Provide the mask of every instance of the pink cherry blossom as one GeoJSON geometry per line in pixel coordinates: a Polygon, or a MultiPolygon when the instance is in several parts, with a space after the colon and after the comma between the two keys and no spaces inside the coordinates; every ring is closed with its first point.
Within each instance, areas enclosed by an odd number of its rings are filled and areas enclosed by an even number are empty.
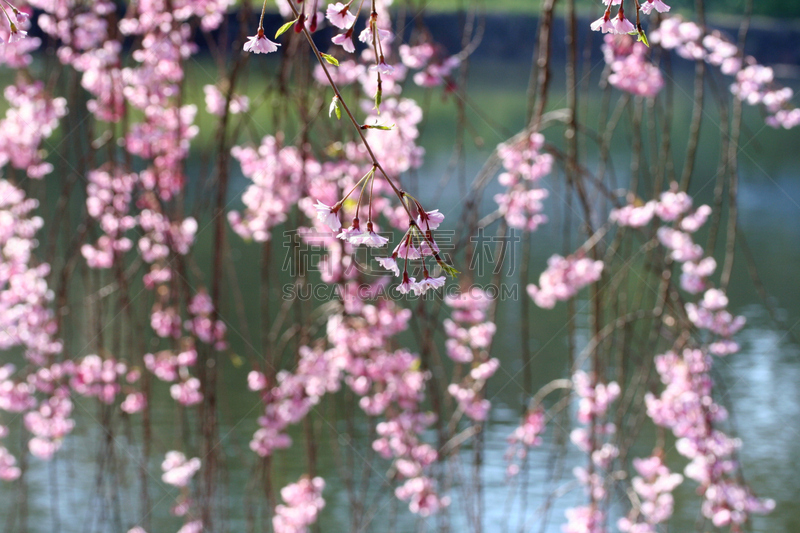
{"type": "Polygon", "coordinates": [[[263,29],[260,29],[256,35],[249,37],[243,48],[245,52],[250,52],[258,54],[261,53],[271,53],[277,51],[278,47],[281,45],[266,38],[263,29]]]}
{"type": "Polygon", "coordinates": [[[402,294],[407,294],[413,290],[416,286],[416,279],[413,277],[409,277],[405,271],[403,274],[403,280],[401,284],[397,286],[397,291],[402,294]]]}
{"type": "Polygon", "coordinates": [[[168,484],[180,487],[186,487],[194,474],[200,469],[201,463],[200,458],[194,458],[187,460],[186,456],[181,452],[177,451],[168,451],[166,455],[161,467],[164,472],[161,479],[168,484]]]}
{"type": "Polygon", "coordinates": [[[400,271],[395,257],[394,256],[390,257],[381,257],[377,258],[378,263],[384,268],[394,273],[395,276],[400,276],[400,271]]]}
{"type": "Polygon", "coordinates": [[[309,526],[316,522],[319,512],[326,506],[322,494],[326,484],[320,476],[312,479],[302,478],[297,482],[286,486],[280,490],[281,497],[285,503],[278,505],[275,509],[275,515],[272,520],[275,533],[303,533],[307,531],[309,526]]]}
{"type": "Polygon", "coordinates": [[[130,414],[134,414],[141,411],[147,404],[145,395],[140,392],[135,392],[127,395],[120,407],[123,412],[130,414]]]}
{"type": "Polygon", "coordinates": [[[646,0],[641,3],[641,11],[645,14],[649,15],[654,8],[658,13],[664,13],[670,11],[670,6],[666,5],[662,0],[646,0]]]}
{"type": "Polygon", "coordinates": [[[16,466],[16,458],[5,448],[0,446],[0,480],[7,481],[12,481],[18,478],[21,474],[20,468],[16,466]]]}
{"type": "Polygon", "coordinates": [[[507,439],[508,444],[508,448],[505,454],[505,458],[508,463],[507,470],[507,475],[510,477],[516,475],[519,471],[519,463],[523,461],[531,448],[541,445],[542,441],[541,435],[546,429],[545,413],[542,409],[538,408],[533,410],[529,410],[523,418],[522,422],[512,433],[507,439]]]}
{"type": "Polygon", "coordinates": [[[60,120],[67,112],[66,99],[60,97],[52,98],[46,94],[42,81],[28,84],[20,82],[16,85],[10,85],[5,89],[4,96],[9,105],[5,117],[0,123],[0,168],[8,164],[15,168],[23,170],[33,179],[40,179],[53,170],[53,165],[42,160],[41,144],[52,135],[60,120]]]}
{"type": "Polygon", "coordinates": [[[351,30],[346,33],[336,35],[331,39],[333,43],[342,47],[346,52],[351,53],[355,53],[355,48],[353,40],[351,30]]]}
{"type": "MultiPolygon", "coordinates": [[[[361,33],[360,33],[358,38],[361,42],[372,46],[373,38],[373,34],[372,29],[369,23],[361,33]]],[[[377,34],[378,38],[384,45],[388,45],[394,37],[391,31],[386,29],[378,28],[377,34]]]]}
{"type": "Polygon", "coordinates": [[[194,405],[202,401],[203,396],[200,390],[200,381],[196,378],[192,377],[184,381],[170,386],[170,394],[172,398],[182,405],[187,406],[194,405]]]}
{"type": "Polygon", "coordinates": [[[356,18],[349,10],[349,4],[345,5],[340,2],[333,4],[328,4],[326,12],[326,17],[331,23],[334,26],[341,29],[347,29],[355,22],[356,18]]]}
{"type": "Polygon", "coordinates": [[[614,32],[618,34],[627,34],[632,33],[636,31],[636,29],[632,23],[628,19],[624,17],[622,10],[620,10],[617,17],[614,17],[612,21],[614,32]]]}
{"type": "Polygon", "coordinates": [[[179,529],[177,533],[202,533],[203,529],[203,524],[201,520],[195,520],[186,523],[179,529]]]}
{"type": "Polygon", "coordinates": [[[591,23],[590,28],[594,31],[601,31],[604,33],[614,33],[615,31],[614,23],[612,22],[611,18],[608,14],[604,14],[604,15],[595,21],[591,23]]]}
{"type": "Polygon", "coordinates": [[[717,527],[745,523],[750,513],[768,513],[775,505],[771,500],[760,500],[751,494],[748,488],[740,483],[734,472],[737,464],[731,458],[740,444],[737,439],[733,439],[714,427],[715,423],[725,419],[727,414],[711,397],[712,382],[709,374],[712,366],[712,358],[702,350],[686,348],[680,355],[672,351],[656,357],[656,368],[665,387],[659,396],[647,392],[645,399],[648,414],[656,424],[671,429],[677,439],[676,447],[679,453],[691,460],[684,470],[684,475],[700,484],[699,493],[704,497],[701,509],[704,516],[712,520],[717,527]]]}
{"type": "Polygon", "coordinates": [[[419,296],[425,293],[431,289],[435,290],[444,286],[446,280],[445,276],[435,277],[426,276],[412,287],[416,295],[419,296]]]}
{"type": "Polygon", "coordinates": [[[529,295],[539,307],[549,309],[554,307],[557,301],[565,301],[575,296],[580,289],[600,279],[603,268],[603,261],[595,261],[583,257],[569,256],[565,258],[555,254],[548,261],[548,267],[540,276],[538,286],[533,284],[528,285],[527,290],[529,295]]]}
{"type": "MultiPolygon", "coordinates": [[[[224,115],[226,106],[226,96],[222,94],[216,85],[205,85],[204,88],[206,107],[207,111],[211,114],[218,116],[224,115]]],[[[229,109],[230,113],[235,115],[245,113],[249,110],[249,98],[246,96],[234,94],[231,99],[229,109]]]]}
{"type": "Polygon", "coordinates": [[[317,219],[322,222],[333,231],[339,231],[341,228],[341,223],[337,214],[338,210],[334,212],[334,207],[328,206],[319,201],[315,207],[317,210],[317,219]]]}
{"type": "Polygon", "coordinates": [[[353,244],[362,244],[371,247],[380,247],[385,246],[388,242],[388,238],[379,235],[370,229],[367,231],[354,236],[350,235],[349,241],[353,244]]]}
{"type": "Polygon", "coordinates": [[[611,68],[611,72],[608,78],[609,83],[619,89],[639,96],[652,97],[658,94],[664,86],[663,78],[659,69],[647,60],[647,53],[648,49],[644,44],[636,42],[628,35],[606,35],[604,39],[603,51],[605,60],[611,68]]]}
{"type": "Polygon", "coordinates": [[[248,388],[252,391],[259,391],[265,389],[268,385],[267,379],[265,375],[261,372],[255,370],[248,373],[247,379],[248,383],[248,388]]]}
{"type": "Polygon", "coordinates": [[[655,213],[656,201],[651,201],[639,206],[632,204],[611,211],[609,218],[612,222],[616,222],[618,225],[637,228],[647,225],[652,219],[655,213]]]}

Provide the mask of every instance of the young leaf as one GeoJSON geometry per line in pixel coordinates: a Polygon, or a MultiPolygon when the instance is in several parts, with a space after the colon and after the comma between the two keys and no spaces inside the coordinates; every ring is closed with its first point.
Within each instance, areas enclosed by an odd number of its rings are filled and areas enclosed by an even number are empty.
{"type": "Polygon", "coordinates": [[[335,112],[337,119],[341,119],[341,111],[339,107],[339,100],[338,96],[334,95],[329,108],[329,118],[335,112]]]}
{"type": "Polygon", "coordinates": [[[437,263],[447,276],[452,277],[456,277],[456,275],[460,273],[457,269],[441,260],[440,259],[437,263]]]}
{"type": "Polygon", "coordinates": [[[649,48],[649,43],[645,33],[642,29],[638,33],[638,42],[643,42],[643,44],[649,48]]]}
{"type": "Polygon", "coordinates": [[[338,67],[339,65],[339,61],[334,57],[330,55],[323,53],[321,53],[321,55],[328,63],[338,67]]]}
{"type": "Polygon", "coordinates": [[[281,35],[287,31],[296,23],[298,19],[296,19],[282,25],[276,33],[275,37],[276,39],[281,35]]]}

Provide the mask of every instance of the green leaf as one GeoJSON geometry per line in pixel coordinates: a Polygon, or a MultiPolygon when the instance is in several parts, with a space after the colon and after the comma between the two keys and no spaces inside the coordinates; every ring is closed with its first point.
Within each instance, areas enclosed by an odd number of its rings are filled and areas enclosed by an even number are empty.
{"type": "Polygon", "coordinates": [[[395,127],[395,123],[390,126],[378,125],[369,125],[368,127],[371,129],[376,129],[385,131],[389,131],[393,129],[395,127]]]}
{"type": "Polygon", "coordinates": [[[275,37],[276,39],[281,35],[287,31],[296,23],[298,19],[296,19],[282,25],[276,33],[275,37]]]}
{"type": "Polygon", "coordinates": [[[437,261],[437,262],[446,275],[450,277],[456,277],[460,272],[452,266],[447,264],[443,261],[437,261]]]}
{"type": "Polygon", "coordinates": [[[638,42],[643,42],[645,46],[649,47],[649,43],[645,33],[642,29],[638,33],[638,42]]]}
{"type": "Polygon", "coordinates": [[[341,120],[341,111],[339,107],[339,100],[338,96],[334,96],[331,102],[329,109],[329,117],[335,112],[337,119],[341,120]]]}
{"type": "Polygon", "coordinates": [[[330,55],[323,53],[320,54],[328,63],[338,67],[339,65],[339,61],[334,57],[330,55]]]}
{"type": "Polygon", "coordinates": [[[375,110],[376,108],[378,114],[380,114],[380,106],[382,102],[382,91],[379,87],[375,95],[375,110]]]}

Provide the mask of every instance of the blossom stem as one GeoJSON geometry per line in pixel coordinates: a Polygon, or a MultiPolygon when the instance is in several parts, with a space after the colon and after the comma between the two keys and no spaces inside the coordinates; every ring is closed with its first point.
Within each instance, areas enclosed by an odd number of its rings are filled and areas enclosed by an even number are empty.
{"type": "Polygon", "coordinates": [[[356,188],[367,179],[375,173],[375,165],[373,165],[372,169],[364,175],[338,203],[338,205],[342,205],[347,198],[353,193],[356,188]]]}
{"type": "Polygon", "coordinates": [[[16,31],[16,27],[14,23],[11,19],[7,11],[3,6],[4,5],[0,4],[0,9],[1,9],[8,20],[12,33],[16,31]]]}
{"type": "Polygon", "coordinates": [[[374,171],[372,174],[372,178],[370,182],[369,204],[368,223],[370,223],[371,225],[372,219],[372,202],[374,186],[374,171]]]}
{"type": "Polygon", "coordinates": [[[265,14],[267,2],[267,0],[264,0],[260,17],[258,29],[263,32],[263,22],[265,14]]]}

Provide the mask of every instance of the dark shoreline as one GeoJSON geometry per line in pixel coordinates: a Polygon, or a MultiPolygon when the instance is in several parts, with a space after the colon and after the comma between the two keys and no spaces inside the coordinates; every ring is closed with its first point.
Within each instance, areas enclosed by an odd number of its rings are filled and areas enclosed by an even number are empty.
{"type": "MultiPolygon", "coordinates": [[[[477,59],[491,59],[507,61],[531,61],[539,17],[517,14],[486,15],[484,36],[473,56],[477,59]]],[[[796,20],[784,21],[777,19],[756,19],[750,28],[745,51],[754,56],[763,64],[774,66],[800,67],[800,24],[796,20]]],[[[458,15],[453,13],[433,13],[425,16],[425,23],[436,41],[441,44],[451,53],[460,51],[462,38],[458,15]]],[[[565,25],[562,16],[554,19],[552,57],[554,61],[566,60],[566,45],[559,46],[565,39],[565,25]]],[[[710,27],[721,31],[735,41],[738,34],[738,23],[734,17],[711,17],[710,27]]],[[[579,46],[584,47],[586,38],[590,36],[598,43],[592,47],[594,54],[600,54],[601,35],[589,30],[590,18],[580,17],[577,24],[580,29],[579,46]]],[[[264,23],[265,28],[278,27],[284,22],[277,13],[267,13],[264,23]]],[[[323,45],[333,34],[329,27],[318,31],[318,43],[323,45]]],[[[231,14],[229,35],[236,35],[238,31],[238,20],[236,14],[231,14]]],[[[800,78],[800,68],[781,68],[782,74],[800,78]]],[[[405,26],[407,35],[414,24],[409,16],[405,26]]]]}

